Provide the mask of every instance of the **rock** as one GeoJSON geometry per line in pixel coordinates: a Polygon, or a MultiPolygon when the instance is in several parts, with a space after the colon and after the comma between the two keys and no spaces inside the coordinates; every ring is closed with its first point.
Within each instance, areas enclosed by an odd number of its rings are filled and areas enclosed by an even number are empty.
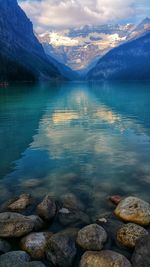
{"type": "Polygon", "coordinates": [[[16,267],[20,266],[21,267],[21,263],[23,267],[25,266],[23,265],[31,260],[29,255],[26,252],[22,251],[12,251],[14,252],[9,252],[4,254],[0,256],[0,267],[16,267]]]}
{"type": "Polygon", "coordinates": [[[25,216],[18,213],[6,212],[2,213],[0,213],[0,237],[7,237],[11,238],[12,237],[20,237],[25,235],[31,232],[31,231],[35,231],[40,230],[43,226],[44,228],[44,223],[40,217],[35,215],[29,216],[25,216]]]}
{"type": "Polygon", "coordinates": [[[132,262],[134,267],[149,267],[150,265],[150,236],[148,235],[146,236],[145,236],[139,239],[136,244],[134,252],[132,258],[132,262]]]}
{"type": "Polygon", "coordinates": [[[82,249],[87,250],[93,250],[97,251],[102,249],[105,242],[106,242],[107,238],[107,234],[105,230],[100,226],[96,224],[91,224],[81,229],[78,233],[77,239],[77,243],[82,249]]]}
{"type": "Polygon", "coordinates": [[[128,261],[126,257],[120,254],[113,251],[107,250],[102,250],[104,251],[97,252],[91,251],[85,252],[83,256],[82,257],[80,264],[80,267],[132,267],[131,263],[128,261]]]}
{"type": "Polygon", "coordinates": [[[6,240],[0,239],[0,254],[2,254],[10,251],[11,250],[11,246],[6,240]]]}
{"type": "Polygon", "coordinates": [[[63,208],[60,210],[59,211],[58,216],[60,223],[64,226],[70,225],[79,226],[83,226],[89,224],[90,222],[89,216],[83,212],[79,210],[74,210],[63,208]]]}
{"type": "Polygon", "coordinates": [[[28,235],[21,239],[20,246],[20,248],[24,251],[25,251],[34,259],[41,259],[45,257],[45,252],[48,239],[52,236],[52,234],[48,232],[42,232],[38,233],[32,233],[28,235]]]}
{"type": "MultiPolygon", "coordinates": [[[[24,266],[22,266],[22,267],[45,267],[45,265],[42,262],[39,262],[39,261],[33,261],[33,262],[30,262],[24,266]]],[[[21,267],[21,266],[20,267],[21,267]]]]}
{"type": "Polygon", "coordinates": [[[28,180],[23,180],[21,183],[22,188],[26,187],[27,188],[34,188],[42,185],[43,184],[43,180],[35,179],[26,179],[28,180]]]}
{"type": "Polygon", "coordinates": [[[108,222],[109,221],[105,218],[101,218],[97,219],[97,222],[101,224],[104,224],[108,222]]]}
{"type": "Polygon", "coordinates": [[[72,264],[76,255],[76,248],[74,239],[69,235],[64,233],[56,233],[58,234],[54,234],[48,241],[47,246],[47,257],[50,262],[57,266],[62,267],[68,267],[72,266],[72,264]]]}
{"type": "Polygon", "coordinates": [[[66,194],[62,197],[62,203],[64,208],[70,209],[81,210],[83,211],[84,209],[84,205],[74,194],[70,193],[66,194]]]}
{"type": "Polygon", "coordinates": [[[0,213],[0,237],[6,237],[4,238],[10,237],[8,238],[15,237],[20,237],[25,235],[29,233],[33,230],[35,224],[28,216],[24,216],[18,213],[6,212],[2,213],[0,213]]]}
{"type": "Polygon", "coordinates": [[[43,199],[43,200],[37,207],[37,212],[40,217],[48,221],[52,220],[55,217],[56,213],[56,205],[54,200],[48,195],[43,199]]]}
{"type": "Polygon", "coordinates": [[[126,247],[130,248],[134,248],[137,241],[137,240],[143,236],[148,235],[148,232],[142,227],[138,225],[132,223],[128,223],[120,227],[120,228],[117,233],[117,239],[120,244],[126,247]]]}
{"type": "Polygon", "coordinates": [[[115,215],[119,218],[127,222],[131,222],[136,223],[141,225],[145,225],[145,226],[150,224],[150,204],[138,198],[134,197],[128,197],[124,199],[118,204],[118,205],[115,210],[115,215]]]}
{"type": "Polygon", "coordinates": [[[69,227],[71,228],[66,228],[66,229],[59,232],[59,234],[71,237],[75,242],[77,237],[77,236],[80,229],[78,228],[73,228],[69,227]]]}
{"type": "Polygon", "coordinates": [[[35,232],[40,230],[44,228],[45,227],[45,223],[44,222],[39,216],[35,215],[31,215],[27,217],[34,223],[34,225],[33,230],[31,231],[35,231],[35,232]]]}
{"type": "Polygon", "coordinates": [[[8,210],[19,212],[24,210],[31,204],[32,200],[31,195],[27,194],[23,194],[19,196],[15,201],[8,205],[8,210]]]}
{"type": "Polygon", "coordinates": [[[45,265],[43,263],[39,262],[30,262],[31,258],[30,257],[26,252],[22,251],[12,251],[14,252],[9,252],[4,254],[0,256],[0,267],[45,267],[45,265]]]}
{"type": "Polygon", "coordinates": [[[113,204],[118,205],[122,199],[123,198],[119,195],[116,195],[109,197],[110,200],[113,204]]]}

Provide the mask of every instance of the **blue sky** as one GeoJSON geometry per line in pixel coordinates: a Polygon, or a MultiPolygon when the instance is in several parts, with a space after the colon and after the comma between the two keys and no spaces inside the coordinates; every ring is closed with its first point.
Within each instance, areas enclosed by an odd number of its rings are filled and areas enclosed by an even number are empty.
{"type": "Polygon", "coordinates": [[[31,19],[33,21],[36,31],[41,32],[45,31],[52,27],[62,27],[66,28],[70,26],[78,26],[88,24],[96,24],[132,22],[138,23],[139,21],[148,16],[150,16],[150,0],[18,0],[20,5],[31,19]]]}

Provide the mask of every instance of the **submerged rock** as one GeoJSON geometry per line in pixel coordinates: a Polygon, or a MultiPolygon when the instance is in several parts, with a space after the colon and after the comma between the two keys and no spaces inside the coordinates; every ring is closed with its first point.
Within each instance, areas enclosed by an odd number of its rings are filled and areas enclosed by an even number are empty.
{"type": "Polygon", "coordinates": [[[15,237],[20,237],[29,233],[33,230],[35,224],[36,223],[27,216],[24,216],[18,213],[6,212],[2,213],[0,213],[0,237],[10,237],[8,238],[15,237]]]}
{"type": "Polygon", "coordinates": [[[148,232],[142,227],[138,225],[132,223],[128,223],[120,227],[120,228],[117,233],[117,239],[120,244],[126,247],[133,248],[135,247],[137,240],[144,236],[148,235],[148,232]]]}
{"type": "Polygon", "coordinates": [[[87,250],[93,250],[97,251],[102,249],[105,242],[106,242],[107,238],[107,234],[105,230],[100,226],[96,224],[91,224],[81,229],[78,233],[77,239],[77,243],[82,249],[87,250]]]}
{"type": "Polygon", "coordinates": [[[83,256],[82,257],[80,264],[80,267],[117,267],[132,267],[131,263],[128,261],[126,257],[120,254],[113,251],[108,250],[104,250],[104,251],[97,252],[91,251],[85,252],[83,256]]]}
{"type": "Polygon", "coordinates": [[[136,244],[134,252],[132,258],[133,267],[149,267],[150,265],[150,236],[148,235],[146,236],[145,236],[139,239],[136,244]]]}
{"type": "Polygon", "coordinates": [[[26,187],[27,188],[34,188],[42,185],[43,184],[43,180],[35,179],[26,179],[28,180],[23,180],[21,183],[22,188],[26,187]]]}
{"type": "Polygon", "coordinates": [[[47,257],[50,262],[57,266],[62,267],[71,267],[77,252],[74,239],[70,235],[63,233],[59,232],[61,233],[54,234],[48,241],[47,246],[47,257]]]}
{"type": "Polygon", "coordinates": [[[122,198],[120,195],[116,195],[109,197],[110,201],[114,204],[117,205],[121,202],[122,198]]]}
{"type": "Polygon", "coordinates": [[[75,210],[63,208],[60,211],[59,209],[58,217],[60,222],[63,226],[72,225],[77,226],[86,225],[90,223],[90,221],[89,216],[85,213],[79,210],[75,210]]]}
{"type": "Polygon", "coordinates": [[[32,200],[31,195],[27,194],[23,194],[21,195],[14,201],[10,204],[8,205],[7,209],[13,211],[19,212],[24,210],[31,204],[32,200]]]}
{"type": "Polygon", "coordinates": [[[0,238],[0,254],[2,254],[10,251],[11,249],[11,245],[10,245],[8,241],[7,243],[7,241],[0,238]]]}
{"type": "Polygon", "coordinates": [[[80,210],[84,210],[84,204],[76,197],[77,196],[71,193],[67,193],[69,194],[65,194],[62,198],[62,203],[64,208],[71,209],[80,210]]]}
{"type": "Polygon", "coordinates": [[[53,219],[55,217],[56,213],[56,204],[54,200],[48,195],[43,199],[43,200],[37,207],[37,212],[39,216],[45,220],[49,221],[53,219]]]}
{"type": "Polygon", "coordinates": [[[43,263],[39,262],[30,262],[31,258],[30,257],[26,252],[22,251],[12,251],[14,252],[9,252],[0,256],[0,267],[45,267],[45,265],[43,263]]]}
{"type": "Polygon", "coordinates": [[[115,210],[115,215],[119,218],[125,221],[130,222],[136,223],[142,225],[149,225],[150,223],[150,204],[138,198],[134,197],[128,197],[124,199],[118,204],[118,205],[115,210]]]}

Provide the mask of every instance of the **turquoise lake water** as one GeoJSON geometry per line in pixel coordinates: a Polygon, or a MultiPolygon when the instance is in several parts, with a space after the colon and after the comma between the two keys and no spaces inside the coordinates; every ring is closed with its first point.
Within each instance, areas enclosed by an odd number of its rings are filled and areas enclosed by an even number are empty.
{"type": "Polygon", "coordinates": [[[135,83],[137,82],[125,83],[121,82],[119,83],[75,83],[28,85],[16,85],[6,88],[0,89],[0,190],[1,201],[7,199],[22,192],[28,192],[37,197],[43,197],[47,192],[59,198],[59,197],[66,193],[74,193],[86,204],[88,213],[94,216],[109,210],[109,204],[106,200],[108,196],[113,194],[130,195],[135,195],[149,201],[150,179],[150,83],[135,83]]]}

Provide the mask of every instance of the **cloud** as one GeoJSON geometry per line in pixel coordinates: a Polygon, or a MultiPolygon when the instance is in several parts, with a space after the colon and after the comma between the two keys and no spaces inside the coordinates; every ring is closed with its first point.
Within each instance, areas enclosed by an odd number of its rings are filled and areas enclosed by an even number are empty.
{"type": "Polygon", "coordinates": [[[120,0],[63,0],[26,0],[22,1],[20,0],[20,4],[27,14],[32,20],[36,26],[36,30],[41,31],[48,29],[51,26],[59,27],[75,25],[94,24],[100,24],[112,22],[116,22],[127,18],[136,16],[136,14],[140,13],[139,8],[143,11],[144,3],[147,5],[147,0],[128,0],[124,1],[120,0]],[[140,4],[142,5],[140,8],[140,4]]]}

